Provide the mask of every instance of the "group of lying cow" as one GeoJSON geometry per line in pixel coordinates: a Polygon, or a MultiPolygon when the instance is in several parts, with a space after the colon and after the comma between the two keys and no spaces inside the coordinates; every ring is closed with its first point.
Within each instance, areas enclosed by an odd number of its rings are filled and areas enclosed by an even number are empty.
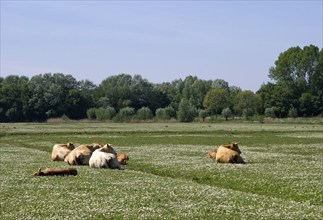
{"type": "Polygon", "coordinates": [[[208,152],[208,158],[214,159],[219,163],[245,163],[241,156],[240,157],[241,152],[236,142],[233,142],[227,145],[222,145],[217,149],[219,150],[213,150],[208,152]]]}
{"type": "MultiPolygon", "coordinates": [[[[88,165],[94,168],[107,168],[123,170],[122,169],[121,165],[125,165],[129,159],[128,155],[122,153],[118,153],[114,150],[112,145],[110,144],[103,145],[94,143],[90,145],[81,145],[75,148],[72,143],[65,144],[58,144],[54,145],[51,156],[52,161],[64,161],[70,165],[88,165]]],[[[219,163],[245,163],[241,156],[240,157],[241,152],[239,148],[237,143],[233,142],[227,145],[221,145],[217,150],[213,150],[208,152],[208,158],[215,159],[219,163]]],[[[40,169],[32,175],[37,176],[42,176],[65,175],[77,175],[77,170],[74,168],[46,168],[44,171],[40,169]]]]}
{"type": "MultiPolygon", "coordinates": [[[[129,159],[128,155],[122,153],[118,153],[114,150],[112,145],[110,144],[103,145],[95,143],[88,145],[82,145],[75,147],[71,142],[66,144],[58,144],[54,145],[52,150],[51,157],[52,161],[64,161],[70,165],[88,165],[94,168],[104,168],[117,169],[122,170],[121,165],[125,165],[129,159]]],[[[40,169],[32,175],[37,176],[41,176],[64,175],[77,175],[77,170],[74,168],[47,168],[44,171],[40,169]]]]}

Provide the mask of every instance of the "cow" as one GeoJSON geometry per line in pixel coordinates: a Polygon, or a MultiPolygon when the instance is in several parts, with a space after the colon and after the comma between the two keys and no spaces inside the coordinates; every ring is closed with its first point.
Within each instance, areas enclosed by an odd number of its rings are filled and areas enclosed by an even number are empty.
{"type": "Polygon", "coordinates": [[[64,161],[65,157],[75,148],[73,144],[74,143],[68,143],[66,144],[55,144],[53,147],[51,155],[51,159],[54,161],[64,161]]]}
{"type": "Polygon", "coordinates": [[[93,152],[98,149],[103,148],[107,149],[110,153],[112,153],[116,155],[116,153],[111,144],[107,144],[102,147],[102,145],[100,144],[92,144],[88,145],[81,145],[77,147],[69,153],[65,159],[65,163],[66,162],[70,165],[89,165],[89,161],[93,152]]]}
{"type": "Polygon", "coordinates": [[[101,147],[100,145],[80,145],[70,152],[71,153],[67,155],[64,161],[68,163],[70,165],[88,165],[89,160],[94,150],[95,150],[101,147]]]}
{"type": "Polygon", "coordinates": [[[207,157],[208,158],[215,159],[216,157],[217,150],[211,150],[213,151],[209,151],[207,157]]]}
{"type": "Polygon", "coordinates": [[[104,145],[97,143],[93,143],[89,145],[94,147],[98,148],[96,147],[100,148],[104,146],[104,145]]]}
{"type": "Polygon", "coordinates": [[[239,148],[237,143],[233,142],[231,144],[225,145],[221,145],[218,149],[216,155],[216,162],[221,163],[245,163],[241,156],[240,157],[241,152],[239,148]]]}
{"type": "Polygon", "coordinates": [[[118,153],[114,150],[113,145],[109,144],[107,144],[102,147],[102,151],[105,152],[113,154],[116,156],[117,154],[118,153]]]}
{"type": "Polygon", "coordinates": [[[76,176],[77,174],[77,170],[74,168],[46,168],[46,169],[42,171],[40,167],[39,170],[36,172],[34,172],[33,176],[59,176],[72,175],[76,176]]]}
{"type": "Polygon", "coordinates": [[[124,165],[128,164],[127,163],[127,160],[129,160],[129,156],[127,154],[121,153],[117,153],[117,155],[116,156],[119,163],[119,164],[124,165]]]}
{"type": "Polygon", "coordinates": [[[123,169],[118,161],[116,154],[112,153],[110,149],[109,151],[108,145],[105,145],[105,146],[94,151],[89,161],[89,166],[95,168],[104,168],[117,169],[121,170],[123,169]]]}

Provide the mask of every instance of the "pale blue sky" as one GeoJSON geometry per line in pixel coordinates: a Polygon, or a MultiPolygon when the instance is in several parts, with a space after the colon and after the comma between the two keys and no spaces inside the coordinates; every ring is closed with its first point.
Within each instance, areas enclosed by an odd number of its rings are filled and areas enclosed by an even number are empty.
{"type": "Polygon", "coordinates": [[[268,81],[268,69],[273,66],[280,53],[294,46],[304,46],[312,44],[322,48],[323,16],[323,0],[311,1],[123,1],[1,1],[1,76],[4,77],[11,74],[31,77],[40,73],[59,72],[72,75],[78,80],[87,79],[97,84],[107,77],[121,73],[138,74],[154,83],[168,82],[191,75],[207,80],[224,79],[231,85],[239,86],[244,90],[257,91],[263,83],[268,81]]]}

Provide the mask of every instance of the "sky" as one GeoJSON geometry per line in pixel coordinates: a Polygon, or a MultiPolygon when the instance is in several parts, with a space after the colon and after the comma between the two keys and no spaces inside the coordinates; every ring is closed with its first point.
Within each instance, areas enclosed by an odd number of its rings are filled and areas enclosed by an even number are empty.
{"type": "Polygon", "coordinates": [[[21,1],[1,0],[1,77],[12,75],[21,75],[29,77],[44,73],[58,73],[70,74],[78,80],[89,80],[98,85],[109,76],[125,73],[132,75],[139,74],[144,78],[153,83],[169,82],[192,75],[204,80],[224,79],[231,86],[237,86],[244,90],[257,91],[263,83],[269,82],[268,71],[278,58],[279,54],[291,47],[314,45],[322,49],[323,29],[323,0],[290,1],[243,1],[193,1],[83,1],[21,1]]]}

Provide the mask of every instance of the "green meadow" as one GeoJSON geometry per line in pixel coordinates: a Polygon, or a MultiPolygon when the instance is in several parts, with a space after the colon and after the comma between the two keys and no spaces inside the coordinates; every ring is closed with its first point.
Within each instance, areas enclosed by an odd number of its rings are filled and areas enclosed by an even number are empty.
{"type": "Polygon", "coordinates": [[[0,191],[1,219],[323,219],[323,124],[299,124],[221,123],[109,123],[70,122],[66,123],[1,123],[0,164],[0,191]],[[130,158],[123,171],[106,169],[97,169],[86,166],[76,166],[79,176],[68,176],[36,177],[31,174],[39,168],[54,167],[69,167],[63,162],[54,162],[49,159],[53,144],[71,142],[76,145],[96,142],[101,143],[111,143],[117,152],[127,153],[130,158]],[[207,152],[233,141],[238,142],[245,164],[218,164],[213,160],[207,158],[207,152]]]}

